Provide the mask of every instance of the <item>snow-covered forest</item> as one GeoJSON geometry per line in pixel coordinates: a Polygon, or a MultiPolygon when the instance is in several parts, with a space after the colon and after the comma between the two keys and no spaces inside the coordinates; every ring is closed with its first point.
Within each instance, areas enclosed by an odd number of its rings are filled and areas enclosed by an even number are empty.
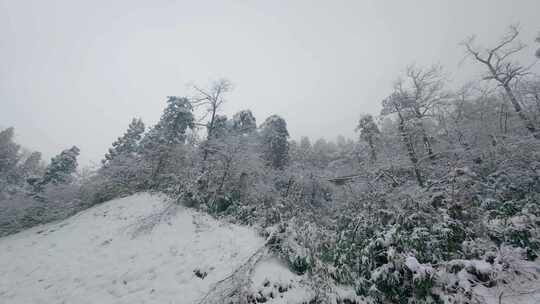
{"type": "MultiPolygon", "coordinates": [[[[32,227],[66,219],[89,208],[97,208],[108,201],[143,193],[163,195],[169,203],[218,220],[256,230],[261,239],[245,244],[259,249],[250,256],[247,249],[231,261],[235,269],[217,265],[223,278],[211,276],[205,296],[197,299],[197,303],[262,303],[272,301],[274,296],[244,288],[246,278],[260,263],[262,256],[272,256],[284,264],[295,277],[301,277],[308,299],[298,300],[305,303],[533,303],[540,300],[540,80],[532,64],[540,54],[521,44],[519,27],[511,26],[494,45],[481,45],[471,37],[460,45],[468,63],[484,70],[483,78],[470,80],[457,89],[450,86],[446,69],[439,65],[406,67],[384,99],[380,101],[381,113],[363,114],[358,121],[350,121],[350,128],[356,131],[356,138],[339,137],[334,141],[304,137],[297,140],[290,138],[286,120],[278,113],[269,117],[255,117],[248,108],[229,117],[222,114],[223,104],[235,102],[228,97],[233,87],[229,80],[221,79],[206,87],[194,86],[183,96],[164,97],[162,116],[155,125],[146,125],[140,117],[126,122],[126,129],[104,154],[99,168],[89,169],[78,167],[79,147],[68,147],[49,161],[43,160],[40,152],[27,150],[13,140],[17,129],[11,127],[0,131],[0,237],[0,246],[32,227]],[[347,296],[342,295],[344,289],[354,291],[347,296]]],[[[136,231],[150,231],[177,216],[166,208],[137,222],[136,231]]],[[[228,231],[249,239],[242,227],[228,231]]],[[[0,269],[1,282],[11,280],[5,269],[0,269]]],[[[199,271],[195,282],[203,282],[207,272],[199,271]]],[[[182,303],[182,294],[189,292],[178,287],[178,303],[182,303]]],[[[86,223],[91,228],[92,219],[83,213],[86,223]]],[[[0,299],[10,293],[0,288],[0,299]]],[[[0,267],[7,267],[10,261],[0,261],[0,267]]]]}

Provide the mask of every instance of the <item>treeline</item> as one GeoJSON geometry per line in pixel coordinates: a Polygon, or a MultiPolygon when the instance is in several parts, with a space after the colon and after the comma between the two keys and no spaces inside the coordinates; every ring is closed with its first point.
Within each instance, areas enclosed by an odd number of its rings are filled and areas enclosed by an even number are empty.
{"type": "Polygon", "coordinates": [[[0,131],[0,236],[12,233],[42,223],[64,218],[85,207],[80,198],[80,177],[76,173],[79,150],[76,146],[65,150],[51,159],[50,163],[46,165],[41,158],[41,153],[36,151],[32,152],[22,148],[14,140],[14,127],[0,131]]]}
{"type": "MultiPolygon", "coordinates": [[[[473,291],[479,286],[498,288],[499,292],[527,292],[517,282],[535,277],[525,266],[538,258],[540,246],[540,79],[531,69],[515,60],[515,55],[525,49],[518,39],[518,28],[512,27],[493,48],[479,48],[471,38],[462,45],[472,61],[485,68],[485,77],[471,82],[458,90],[450,90],[443,67],[409,66],[383,101],[380,116],[363,115],[356,125],[351,122],[358,135],[357,141],[340,137],[334,142],[321,139],[313,143],[305,136],[298,141],[290,140],[286,121],[278,115],[269,116],[260,125],[250,110],[239,111],[230,118],[219,113],[231,86],[227,80],[220,80],[207,89],[194,87],[194,97],[167,97],[166,106],[158,123],[147,129],[141,119],[135,118],[107,152],[99,170],[70,182],[78,149],[66,150],[46,167],[38,165],[28,173],[23,169],[31,156],[2,163],[2,207],[12,208],[8,202],[30,200],[53,209],[58,205],[47,193],[49,187],[76,185],[75,195],[64,198],[76,210],[114,198],[142,191],[162,191],[180,203],[237,222],[256,225],[274,236],[271,249],[285,260],[295,272],[306,275],[319,293],[314,301],[329,302],[336,284],[353,286],[357,294],[378,303],[431,303],[451,299],[458,303],[472,303],[484,300],[473,291]]],[[[12,140],[1,140],[2,160],[8,152],[19,157],[12,140]]]]}

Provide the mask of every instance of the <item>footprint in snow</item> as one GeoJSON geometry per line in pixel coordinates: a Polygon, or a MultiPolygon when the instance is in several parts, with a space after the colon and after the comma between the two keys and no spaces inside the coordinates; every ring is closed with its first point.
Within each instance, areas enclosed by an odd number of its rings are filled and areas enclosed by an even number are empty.
{"type": "Polygon", "coordinates": [[[112,241],[112,239],[110,239],[103,241],[100,245],[100,246],[104,246],[109,245],[112,241]]]}

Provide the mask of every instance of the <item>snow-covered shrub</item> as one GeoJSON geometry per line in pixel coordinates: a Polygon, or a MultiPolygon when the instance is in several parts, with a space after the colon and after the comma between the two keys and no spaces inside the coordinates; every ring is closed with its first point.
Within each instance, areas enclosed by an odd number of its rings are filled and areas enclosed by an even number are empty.
{"type": "Polygon", "coordinates": [[[86,207],[80,198],[79,184],[50,184],[43,187],[38,199],[37,197],[28,192],[18,192],[6,200],[0,200],[0,236],[10,234],[36,225],[66,218],[83,209],[86,207]]]}
{"type": "Polygon", "coordinates": [[[106,166],[100,168],[85,180],[82,186],[82,191],[83,199],[89,206],[95,204],[110,200],[114,198],[126,196],[142,190],[144,186],[144,180],[147,175],[141,163],[141,159],[133,155],[117,155],[115,158],[108,161],[106,166]]]}

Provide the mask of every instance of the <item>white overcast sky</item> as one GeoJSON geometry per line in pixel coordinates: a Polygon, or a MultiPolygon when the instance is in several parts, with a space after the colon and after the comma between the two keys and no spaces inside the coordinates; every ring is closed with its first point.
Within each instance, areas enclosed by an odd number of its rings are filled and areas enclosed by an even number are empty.
{"type": "Polygon", "coordinates": [[[48,157],[74,144],[82,149],[82,162],[98,161],[114,139],[123,132],[132,117],[142,117],[147,125],[155,124],[168,96],[187,94],[186,84],[195,83],[203,86],[220,77],[226,77],[235,84],[235,91],[230,94],[224,112],[230,114],[242,109],[251,108],[260,124],[270,114],[278,114],[286,118],[292,138],[303,136],[333,138],[339,134],[351,137],[360,113],[378,113],[381,99],[390,93],[393,81],[408,64],[426,65],[436,63],[444,65],[454,81],[459,82],[475,73],[470,60],[462,64],[463,52],[458,43],[471,34],[477,34],[481,43],[488,44],[501,35],[509,24],[520,23],[522,30],[521,40],[530,45],[530,59],[533,60],[534,37],[540,30],[540,0],[511,0],[337,1],[157,1],[73,1],[52,1],[0,0],[0,127],[15,126],[17,141],[29,148],[41,151],[48,157]]]}

